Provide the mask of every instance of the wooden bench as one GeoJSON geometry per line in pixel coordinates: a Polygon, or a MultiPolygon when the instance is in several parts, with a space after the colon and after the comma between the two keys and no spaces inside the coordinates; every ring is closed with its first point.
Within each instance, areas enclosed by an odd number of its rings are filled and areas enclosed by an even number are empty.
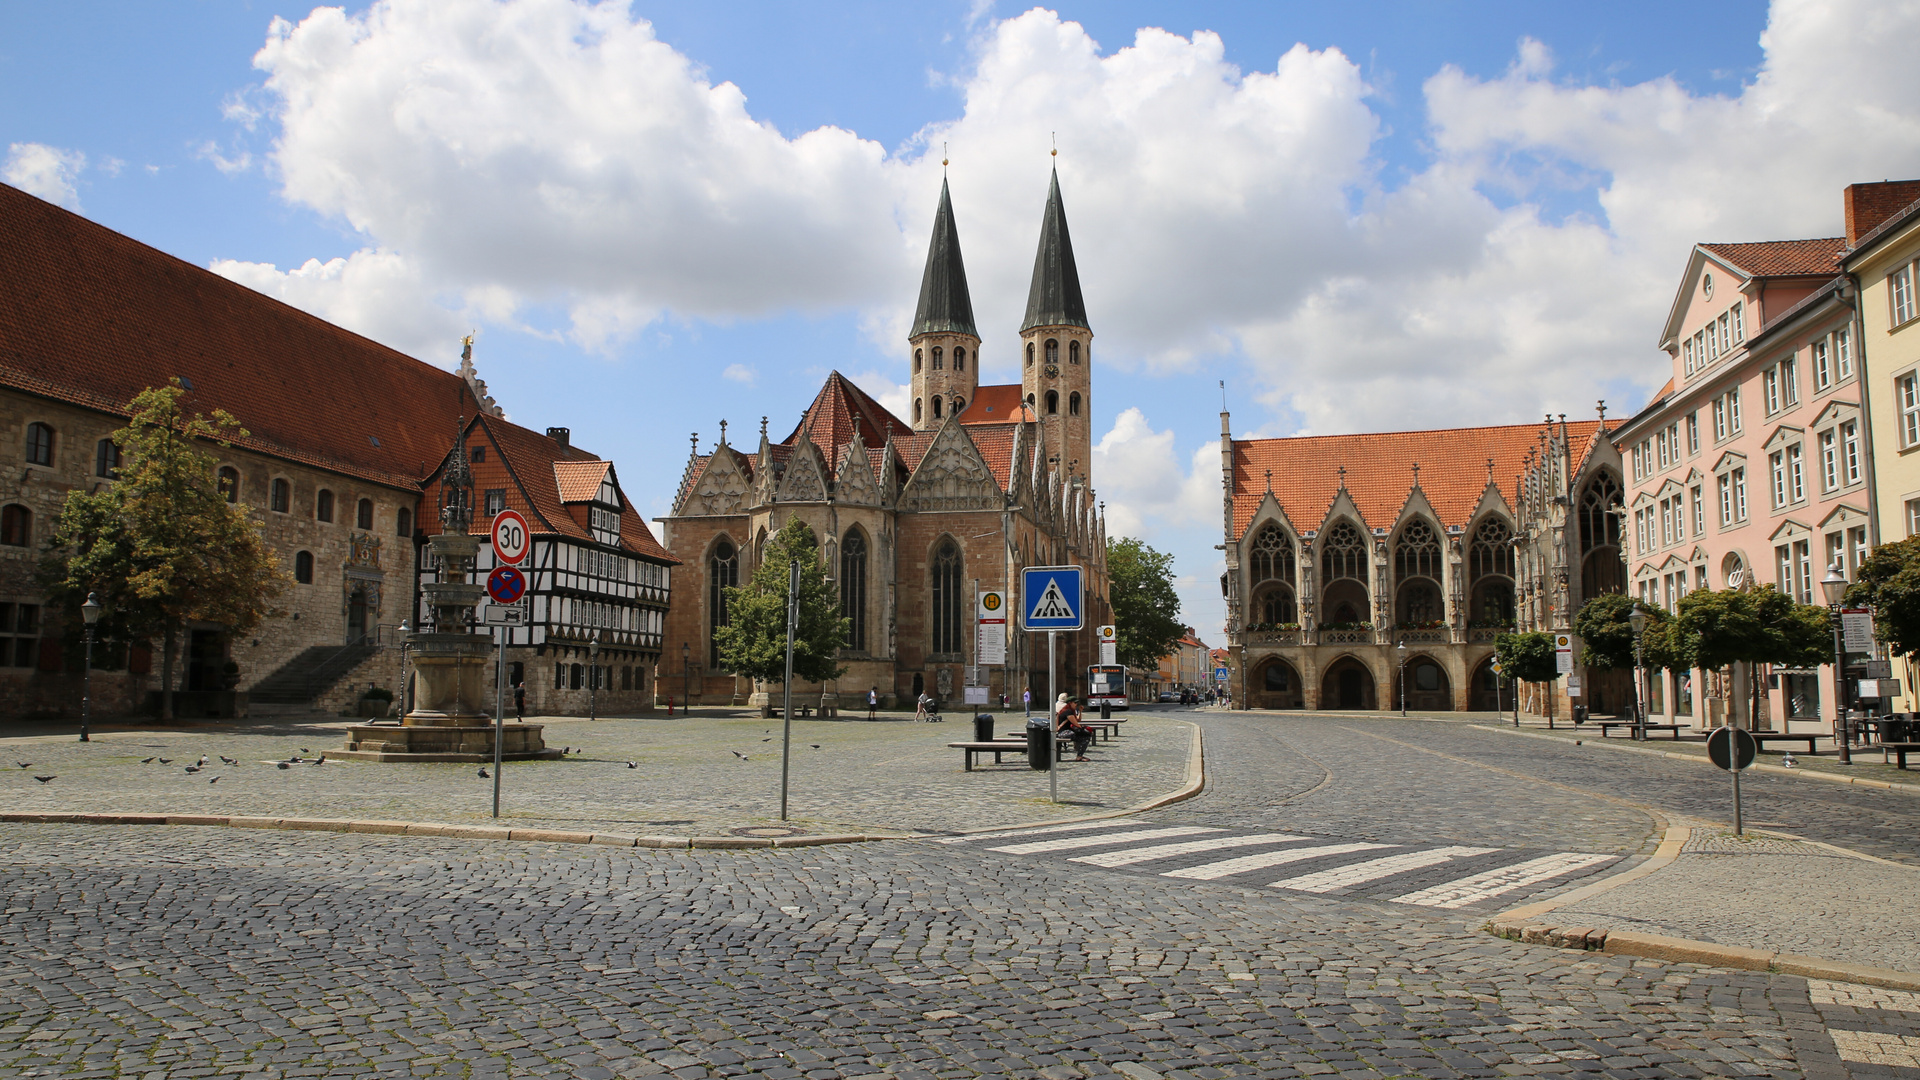
{"type": "MultiPolygon", "coordinates": [[[[1627,720],[1613,720],[1609,721],[1589,721],[1601,730],[1603,738],[1610,736],[1611,729],[1617,727],[1625,728],[1630,732],[1643,727],[1635,721],[1627,720]]],[[[1672,738],[1676,740],[1680,739],[1680,731],[1691,725],[1646,723],[1644,727],[1644,731],[1667,731],[1672,733],[1672,738]]]]}
{"type": "Polygon", "coordinates": [[[1003,764],[1002,755],[1006,753],[1017,753],[1025,756],[1028,750],[1028,742],[1023,738],[1019,740],[969,741],[948,742],[947,747],[963,749],[965,771],[973,771],[975,754],[990,752],[994,754],[996,764],[1003,764]]]}
{"type": "Polygon", "coordinates": [[[1809,755],[1817,752],[1816,740],[1833,738],[1832,734],[1814,734],[1771,732],[1748,732],[1760,748],[1764,749],[1766,744],[1773,741],[1800,742],[1804,741],[1807,745],[1809,755]]]}
{"type": "Polygon", "coordinates": [[[1909,751],[1920,751],[1920,742],[1901,742],[1889,743],[1883,742],[1876,745],[1876,747],[1895,754],[1897,758],[1897,767],[1903,770],[1907,769],[1906,758],[1909,751]]]}

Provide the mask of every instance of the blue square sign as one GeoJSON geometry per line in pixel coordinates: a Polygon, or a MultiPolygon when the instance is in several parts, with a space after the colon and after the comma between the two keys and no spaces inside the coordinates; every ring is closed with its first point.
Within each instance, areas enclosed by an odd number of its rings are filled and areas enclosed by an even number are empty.
{"type": "Polygon", "coordinates": [[[1080,630],[1083,626],[1083,587],[1082,570],[1079,566],[1027,567],[1023,572],[1023,625],[1030,630],[1080,630]]]}

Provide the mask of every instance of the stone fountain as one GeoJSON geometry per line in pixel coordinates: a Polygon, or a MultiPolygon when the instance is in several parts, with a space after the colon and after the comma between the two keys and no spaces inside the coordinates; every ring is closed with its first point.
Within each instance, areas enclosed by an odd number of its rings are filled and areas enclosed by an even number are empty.
{"type": "MultiPolygon", "coordinates": [[[[486,587],[472,578],[481,538],[471,534],[473,488],[463,437],[458,439],[441,482],[440,533],[429,539],[429,556],[438,570],[437,580],[421,583],[429,611],[429,625],[406,638],[412,657],[413,706],[398,726],[366,724],[349,727],[346,747],[333,757],[381,761],[488,762],[494,760],[494,720],[488,709],[492,696],[495,646],[490,635],[473,632],[473,613],[486,587]]],[[[500,757],[507,760],[558,759],[561,751],[545,749],[541,725],[512,722],[504,724],[500,757]]]]}

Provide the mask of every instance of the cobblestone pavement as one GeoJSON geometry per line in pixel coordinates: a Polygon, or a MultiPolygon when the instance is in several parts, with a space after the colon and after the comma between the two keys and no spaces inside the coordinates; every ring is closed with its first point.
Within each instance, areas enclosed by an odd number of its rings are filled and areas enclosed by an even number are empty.
{"type": "MultiPolygon", "coordinates": [[[[344,728],[331,722],[110,732],[82,745],[70,735],[0,739],[0,799],[9,809],[365,818],[462,823],[482,821],[490,814],[492,786],[475,765],[339,761],[277,769],[274,763],[298,756],[309,760],[344,743],[344,728]],[[204,756],[210,765],[196,773],[183,771],[204,756]]],[[[1020,754],[964,772],[961,752],[944,744],[973,738],[969,717],[935,723],[795,720],[790,795],[791,824],[809,832],[942,830],[987,827],[1126,808],[1185,784],[1192,728],[1166,714],[1140,709],[1114,741],[1095,743],[1088,763],[1066,765],[1059,780],[1063,807],[1048,802],[1046,775],[1029,770],[1020,754]]],[[[775,822],[779,806],[781,726],[776,720],[700,717],[586,721],[545,718],[548,745],[577,750],[562,761],[508,762],[503,775],[503,824],[637,834],[708,835],[775,822]]],[[[1017,714],[1000,718],[1002,732],[1019,729],[1023,719],[1017,714]]]]}
{"type": "Polygon", "coordinates": [[[927,1078],[1493,1077],[1846,1077],[1837,1037],[1864,1069],[1903,1050],[1912,1020],[1865,999],[1814,1005],[1806,980],[1528,946],[1473,932],[1473,920],[1428,910],[1130,876],[919,841],[793,851],[680,852],[210,829],[0,825],[6,906],[0,918],[0,1076],[449,1076],[927,1078]]]}

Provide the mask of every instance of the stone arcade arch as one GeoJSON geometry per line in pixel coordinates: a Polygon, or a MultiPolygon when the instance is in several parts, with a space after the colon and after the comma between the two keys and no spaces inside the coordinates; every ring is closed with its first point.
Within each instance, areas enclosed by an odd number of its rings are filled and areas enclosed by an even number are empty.
{"type": "MultiPolygon", "coordinates": [[[[1454,704],[1450,679],[1442,660],[1424,653],[1419,653],[1407,658],[1404,679],[1406,707],[1409,711],[1426,712],[1454,711],[1454,704]]],[[[1401,672],[1397,670],[1393,674],[1392,708],[1401,708],[1401,672]]]]}
{"type": "Polygon", "coordinates": [[[1510,706],[1512,701],[1511,687],[1501,687],[1498,674],[1492,669],[1496,658],[1490,655],[1480,660],[1469,682],[1468,711],[1498,712],[1505,706],[1510,706]]]}
{"type": "Polygon", "coordinates": [[[1367,665],[1349,653],[1340,657],[1328,666],[1323,677],[1319,705],[1320,710],[1373,710],[1378,708],[1378,697],[1375,674],[1367,665]]]}
{"type": "Polygon", "coordinates": [[[1250,707],[1262,709],[1304,709],[1304,687],[1298,671],[1291,663],[1279,657],[1270,657],[1256,664],[1247,687],[1250,707]]]}

